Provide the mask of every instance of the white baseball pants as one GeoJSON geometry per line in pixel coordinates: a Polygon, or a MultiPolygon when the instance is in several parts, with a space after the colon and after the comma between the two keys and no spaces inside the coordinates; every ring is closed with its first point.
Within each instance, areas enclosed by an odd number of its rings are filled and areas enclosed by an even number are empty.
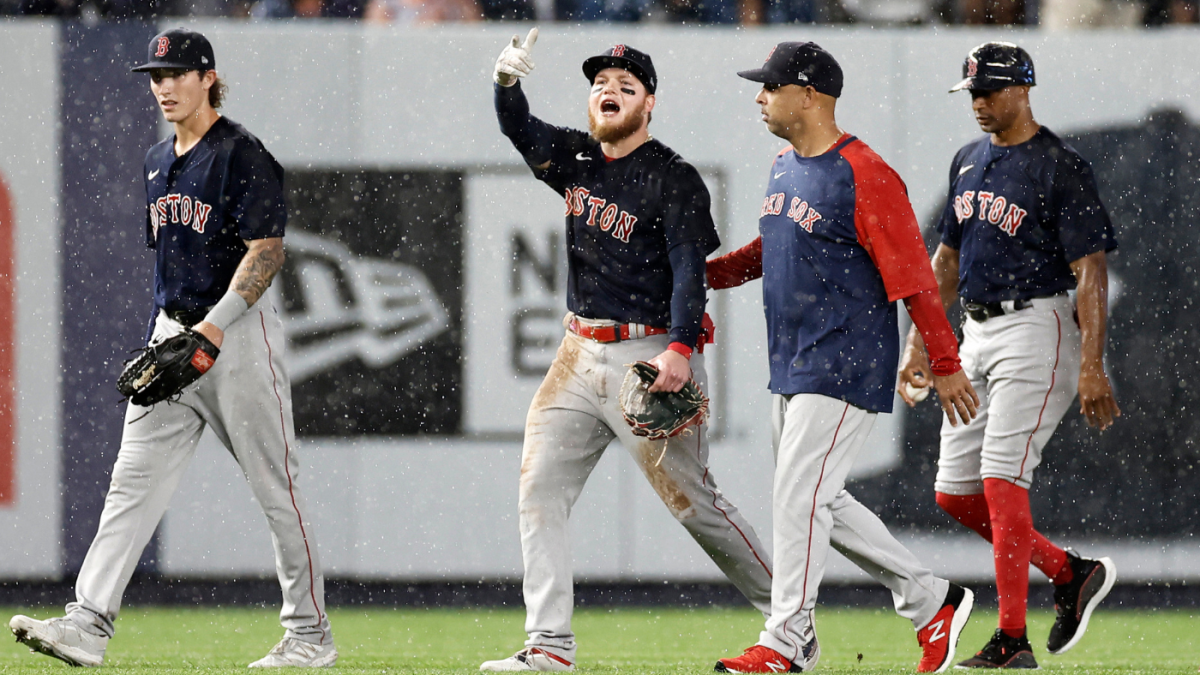
{"type": "Polygon", "coordinates": [[[891,535],[878,516],[855,500],[844,488],[845,480],[875,421],[876,414],[833,398],[815,394],[799,394],[788,397],[776,395],[773,419],[776,460],[773,507],[775,563],[771,613],[757,643],[775,650],[794,662],[801,660],[800,654],[812,616],[830,545],[891,591],[897,613],[911,621],[917,630],[926,625],[939,610],[949,589],[948,581],[936,577],[891,535]]]}
{"type": "MultiPolygon", "coordinates": [[[[280,618],[288,636],[316,644],[332,644],[332,632],[324,610],[323,581],[312,524],[298,482],[299,465],[295,453],[290,381],[284,360],[285,338],[282,323],[269,298],[262,298],[227,329],[219,356],[210,371],[184,391],[179,401],[147,407],[128,405],[123,437],[97,534],[89,549],[76,582],[77,601],[66,606],[69,617],[88,631],[112,637],[124,592],[142,552],[157,527],[205,429],[210,427],[241,467],[271,529],[283,599],[280,618]]],[[[182,327],[160,312],[151,341],[158,342],[182,331],[182,327]]]]}
{"type": "Polygon", "coordinates": [[[1033,300],[1033,307],[980,321],[966,320],[960,356],[963,368],[981,401],[978,416],[968,424],[953,427],[943,420],[936,490],[946,494],[967,495],[984,493],[983,478],[999,478],[1027,489],[1031,487],[1034,469],[1040,464],[1043,450],[1076,396],[1079,378],[1081,338],[1071,299],[1066,295],[1033,300]]]}
{"type": "MultiPolygon", "coordinates": [[[[530,406],[526,422],[519,495],[519,518],[525,574],[523,589],[527,612],[527,646],[536,646],[575,662],[576,643],[571,627],[573,606],[573,582],[568,527],[570,513],[598,459],[613,440],[621,441],[665,505],[751,603],[764,613],[770,610],[771,584],[770,561],[754,530],[718,489],[707,465],[708,445],[704,426],[693,428],[693,433],[671,439],[661,464],[657,464],[665,443],[634,436],[619,410],[618,395],[630,362],[653,359],[667,348],[670,339],[667,335],[603,344],[567,332],[547,375],[530,406]]],[[[703,354],[695,353],[690,360],[694,379],[707,392],[707,379],[703,354]]]]}

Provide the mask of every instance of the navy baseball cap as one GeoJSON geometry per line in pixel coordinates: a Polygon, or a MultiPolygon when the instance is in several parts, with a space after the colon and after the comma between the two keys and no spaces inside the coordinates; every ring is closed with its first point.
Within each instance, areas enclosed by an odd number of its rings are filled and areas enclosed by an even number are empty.
{"type": "Polygon", "coordinates": [[[783,42],[773,48],[761,68],[737,72],[740,77],[763,84],[811,86],[817,91],[835,98],[840,96],[843,85],[843,73],[841,67],[831,54],[813,42],[783,42]]]}
{"type": "Polygon", "coordinates": [[[638,78],[643,84],[649,94],[655,94],[657,86],[657,75],[650,56],[643,52],[623,44],[617,44],[602,54],[586,59],[583,63],[583,72],[590,82],[594,82],[596,75],[602,70],[613,67],[627,70],[638,78]]]}
{"type": "Polygon", "coordinates": [[[987,42],[976,47],[969,52],[962,66],[963,79],[949,91],[954,92],[965,89],[990,91],[1002,89],[1009,86],[1024,85],[1032,86],[1036,85],[1033,61],[1029,54],[1023,49],[1015,44],[1003,42],[987,42]]]}
{"type": "Polygon", "coordinates": [[[147,62],[131,69],[135,72],[144,72],[156,69],[180,69],[205,71],[215,69],[215,57],[211,44],[202,34],[181,28],[176,28],[160,33],[149,42],[147,62]]]}

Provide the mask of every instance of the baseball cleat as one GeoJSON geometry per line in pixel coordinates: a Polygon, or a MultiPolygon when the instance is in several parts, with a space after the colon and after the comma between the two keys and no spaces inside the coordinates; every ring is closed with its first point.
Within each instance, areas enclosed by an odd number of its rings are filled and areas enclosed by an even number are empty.
{"type": "Polygon", "coordinates": [[[531,671],[546,672],[574,671],[574,664],[562,657],[540,648],[534,647],[528,647],[505,659],[484,662],[480,667],[480,671],[487,672],[531,671]]]}
{"type": "Polygon", "coordinates": [[[1005,634],[1002,629],[997,629],[994,635],[984,647],[973,657],[957,664],[955,668],[1005,668],[1038,669],[1039,667],[1033,654],[1031,646],[1025,634],[1019,637],[1011,637],[1005,634]]]}
{"type": "Polygon", "coordinates": [[[922,673],[943,672],[951,665],[960,635],[972,612],[974,595],[970,590],[951,582],[943,606],[928,624],[917,632],[918,643],[923,648],[923,654],[916,671],[922,673]]]}
{"type": "Polygon", "coordinates": [[[1096,560],[1084,559],[1068,548],[1068,563],[1072,568],[1073,576],[1071,581],[1055,587],[1055,605],[1057,616],[1049,634],[1047,649],[1051,654],[1063,654],[1076,645],[1085,633],[1092,612],[1110,591],[1116,580],[1116,569],[1111,559],[1106,557],[1096,560]]]}
{"type": "Polygon", "coordinates": [[[804,646],[801,653],[803,663],[793,663],[777,651],[761,645],[755,645],[749,648],[739,657],[722,659],[717,662],[714,670],[718,672],[735,673],[753,673],[808,672],[814,669],[820,657],[820,646],[814,631],[812,637],[804,646]]]}
{"type": "Polygon", "coordinates": [[[41,653],[61,660],[72,666],[97,667],[102,665],[108,637],[94,635],[85,631],[65,617],[57,617],[42,621],[18,614],[12,618],[9,625],[17,641],[29,647],[31,651],[41,653]]]}
{"type": "Polygon", "coordinates": [[[264,658],[249,664],[250,668],[308,667],[313,668],[334,666],[338,658],[338,653],[333,645],[318,645],[285,636],[264,658]]]}

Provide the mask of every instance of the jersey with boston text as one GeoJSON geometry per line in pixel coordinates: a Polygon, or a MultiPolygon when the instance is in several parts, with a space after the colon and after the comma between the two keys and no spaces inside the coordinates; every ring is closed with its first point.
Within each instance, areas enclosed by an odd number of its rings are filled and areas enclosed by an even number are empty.
{"type": "Polygon", "coordinates": [[[225,293],[247,249],[244,240],[283,237],[287,218],[283,187],[283,169],[257,138],[233,121],[221,116],[194,147],[178,158],[174,149],[174,135],[152,147],[146,154],[144,175],[148,204],[146,227],[148,246],[156,251],[154,298],[156,307],[170,311],[200,309],[216,304],[225,293]]]}
{"type": "Polygon", "coordinates": [[[1077,152],[1044,126],[1029,141],[1015,146],[995,146],[987,135],[960,148],[951,166],[949,195],[939,223],[942,243],[960,252],[958,292],[966,301],[993,302],[1051,296],[1073,289],[1077,283],[1068,263],[1093,253],[1117,248],[1111,220],[1100,199],[1091,167],[1077,152]]]}
{"type": "Polygon", "coordinates": [[[627,156],[610,161],[602,152],[599,143],[583,131],[551,126],[552,144],[550,167],[533,173],[563,197],[567,231],[568,269],[568,309],[582,317],[668,328],[672,326],[671,303],[673,275],[668,253],[682,243],[699,243],[706,256],[721,245],[710,211],[710,195],[698,171],[667,146],[651,138],[627,156]]]}
{"type": "Polygon", "coordinates": [[[784,395],[814,393],[840,399],[869,411],[891,412],[899,351],[898,319],[895,301],[938,287],[902,180],[872,149],[856,138],[845,134],[830,150],[816,157],[803,158],[789,147],[776,157],[760,213],[764,301],[768,330],[771,392],[784,395]]]}

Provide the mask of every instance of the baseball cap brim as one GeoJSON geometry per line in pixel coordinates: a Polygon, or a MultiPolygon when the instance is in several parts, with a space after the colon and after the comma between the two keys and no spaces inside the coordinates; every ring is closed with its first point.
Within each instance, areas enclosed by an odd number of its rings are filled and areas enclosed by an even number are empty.
{"type": "Polygon", "coordinates": [[[131,72],[146,72],[157,69],[174,69],[197,70],[195,66],[176,62],[158,61],[155,61],[131,68],[131,72]]]}
{"type": "Polygon", "coordinates": [[[1012,78],[1004,77],[984,77],[978,75],[965,78],[948,91],[952,93],[963,90],[971,90],[994,91],[1018,84],[1012,78]]]}
{"type": "Polygon", "coordinates": [[[650,93],[654,93],[649,74],[637,63],[624,57],[600,55],[587,58],[583,64],[583,71],[589,81],[593,81],[598,73],[607,68],[616,68],[627,70],[640,80],[650,93]]]}
{"type": "Polygon", "coordinates": [[[763,68],[737,72],[738,76],[751,81],[767,84],[789,84],[787,77],[779,73],[763,68]]]}

